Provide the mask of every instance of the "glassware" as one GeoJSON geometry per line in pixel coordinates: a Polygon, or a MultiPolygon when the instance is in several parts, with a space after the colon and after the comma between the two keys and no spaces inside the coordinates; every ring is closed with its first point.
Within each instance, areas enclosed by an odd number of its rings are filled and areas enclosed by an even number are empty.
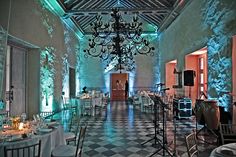
{"type": "Polygon", "coordinates": [[[2,130],[3,126],[3,118],[4,117],[0,116],[0,132],[2,130]]]}
{"type": "Polygon", "coordinates": [[[21,116],[22,122],[24,123],[25,122],[27,115],[26,117],[26,113],[22,113],[21,116]]]}

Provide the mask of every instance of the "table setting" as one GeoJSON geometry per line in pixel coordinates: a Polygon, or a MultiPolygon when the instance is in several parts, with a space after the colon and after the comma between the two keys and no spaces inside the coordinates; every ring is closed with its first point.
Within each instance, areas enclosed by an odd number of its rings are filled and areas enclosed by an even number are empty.
{"type": "Polygon", "coordinates": [[[55,121],[47,120],[43,119],[38,115],[33,115],[33,120],[29,121],[27,121],[23,118],[20,116],[13,117],[9,117],[6,121],[2,126],[0,132],[0,156],[3,156],[4,152],[4,147],[7,146],[13,146],[13,147],[20,144],[22,145],[26,144],[24,143],[29,144],[36,140],[41,140],[41,152],[42,150],[41,156],[44,157],[49,157],[52,149],[56,147],[58,145],[65,144],[63,127],[61,126],[59,122],[55,121]]]}

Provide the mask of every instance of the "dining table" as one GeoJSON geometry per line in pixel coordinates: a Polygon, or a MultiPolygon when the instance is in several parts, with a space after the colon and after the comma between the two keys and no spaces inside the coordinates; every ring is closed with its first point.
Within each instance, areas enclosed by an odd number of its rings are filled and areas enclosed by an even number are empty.
{"type": "MultiPolygon", "coordinates": [[[[12,148],[22,146],[29,145],[35,143],[35,141],[37,141],[41,140],[41,151],[40,156],[43,157],[50,157],[51,155],[51,151],[56,147],[60,145],[65,145],[66,143],[64,137],[64,133],[63,126],[59,124],[57,124],[53,122],[53,127],[43,128],[37,128],[35,132],[34,133],[30,133],[30,131],[26,129],[21,131],[17,130],[8,130],[0,131],[0,157],[4,157],[4,147],[12,148]]],[[[50,123],[46,124],[50,126],[50,123]]]]}
{"type": "Polygon", "coordinates": [[[236,157],[236,143],[230,143],[228,144],[222,145],[216,148],[211,152],[210,157],[236,157]]]}

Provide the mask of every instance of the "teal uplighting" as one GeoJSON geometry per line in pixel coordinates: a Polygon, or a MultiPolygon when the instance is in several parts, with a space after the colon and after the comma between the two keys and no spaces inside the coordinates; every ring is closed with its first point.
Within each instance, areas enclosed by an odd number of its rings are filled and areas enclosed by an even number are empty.
{"type": "MultiPolygon", "coordinates": [[[[68,26],[67,27],[71,29],[79,39],[83,39],[83,34],[79,29],[74,21],[70,18],[63,18],[64,14],[65,16],[65,12],[64,10],[60,5],[57,0],[36,0],[40,2],[44,10],[45,9],[46,9],[50,11],[50,12],[59,16],[64,24],[68,26]]],[[[47,29],[53,31],[53,29],[51,29],[56,27],[49,27],[51,26],[48,22],[47,18],[44,18],[44,19],[43,23],[50,29],[47,29]]],[[[49,32],[50,34],[50,31],[49,32]]]]}
{"type": "Polygon", "coordinates": [[[53,37],[53,33],[55,29],[56,28],[54,19],[50,19],[52,18],[49,16],[48,10],[53,13],[55,13],[55,11],[51,4],[50,4],[48,0],[37,0],[40,4],[42,10],[40,12],[42,13],[40,14],[41,16],[42,23],[47,30],[48,34],[51,38],[53,37]]]}
{"type": "Polygon", "coordinates": [[[54,76],[55,72],[54,65],[55,55],[54,57],[55,48],[51,47],[45,47],[45,49],[41,51],[41,56],[40,61],[41,65],[40,70],[40,79],[41,97],[41,104],[40,111],[47,112],[53,111],[53,105],[52,107],[53,101],[54,83],[54,76]]]}
{"type": "Polygon", "coordinates": [[[76,62],[76,95],[79,95],[81,85],[80,84],[80,43],[76,43],[78,44],[75,46],[76,62]]]}
{"type": "Polygon", "coordinates": [[[105,93],[110,91],[110,73],[104,73],[105,87],[105,91],[102,92],[106,92],[105,93]]]}
{"type": "Polygon", "coordinates": [[[134,86],[135,76],[135,72],[129,72],[129,94],[133,95],[134,91],[134,86]]]}
{"type": "MultiPolygon", "coordinates": [[[[79,96],[80,89],[81,85],[80,87],[79,73],[79,69],[76,69],[76,93],[77,91],[76,96],[79,96]]],[[[78,66],[77,65],[77,67],[78,67],[78,66]]]]}
{"type": "MultiPolygon", "coordinates": [[[[153,71],[154,75],[153,82],[154,83],[153,86],[157,85],[156,84],[161,82],[161,77],[160,70],[161,72],[160,66],[161,68],[160,61],[160,56],[159,49],[158,45],[160,44],[156,44],[155,50],[156,48],[156,52],[155,55],[156,53],[155,59],[153,65],[154,65],[153,67],[153,71]]],[[[157,38],[152,38],[152,42],[157,43],[158,43],[161,37],[161,33],[159,34],[157,34],[159,35],[155,37],[157,38]]]]}
{"type": "Polygon", "coordinates": [[[203,9],[204,25],[205,29],[211,29],[212,34],[208,40],[207,44],[208,50],[208,97],[212,99],[218,99],[218,105],[225,107],[225,110],[230,111],[231,97],[224,93],[231,92],[232,88],[232,63],[231,54],[226,51],[232,52],[229,49],[229,47],[231,34],[228,33],[231,31],[227,31],[227,26],[230,22],[235,17],[232,10],[234,8],[225,7],[224,6],[222,10],[222,4],[220,0],[205,0],[205,8],[203,9]]]}
{"type": "Polygon", "coordinates": [[[3,100],[0,100],[0,110],[4,109],[5,107],[5,102],[4,104],[3,100]]]}
{"type": "Polygon", "coordinates": [[[62,61],[63,65],[62,70],[62,79],[63,77],[62,83],[62,87],[63,97],[67,97],[68,99],[69,95],[69,68],[68,63],[69,65],[67,55],[66,53],[63,58],[62,56],[63,63],[62,61]]]}
{"type": "Polygon", "coordinates": [[[133,105],[128,105],[128,123],[130,128],[133,128],[134,126],[134,110],[133,105]]]}

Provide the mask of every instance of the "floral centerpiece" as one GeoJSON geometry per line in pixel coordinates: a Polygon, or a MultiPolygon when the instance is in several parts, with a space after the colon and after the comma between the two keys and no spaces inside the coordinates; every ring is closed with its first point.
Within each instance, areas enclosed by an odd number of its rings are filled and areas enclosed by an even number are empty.
{"type": "Polygon", "coordinates": [[[20,121],[20,117],[13,117],[12,120],[12,126],[14,129],[18,129],[19,127],[20,121]]]}

